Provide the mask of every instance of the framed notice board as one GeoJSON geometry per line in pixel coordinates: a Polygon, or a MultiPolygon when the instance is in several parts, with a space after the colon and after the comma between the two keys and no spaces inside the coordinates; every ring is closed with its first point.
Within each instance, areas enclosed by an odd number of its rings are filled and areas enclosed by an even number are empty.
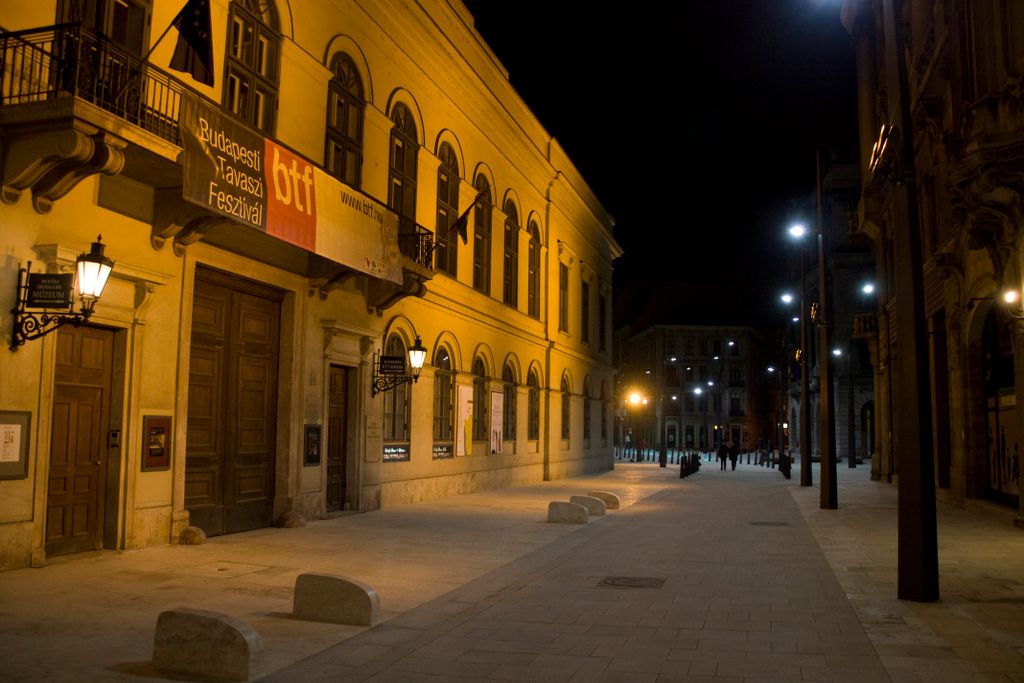
{"type": "Polygon", "coordinates": [[[141,466],[142,471],[168,470],[170,466],[171,440],[172,435],[171,428],[171,416],[143,416],[143,436],[141,466]]]}
{"type": "Polygon", "coordinates": [[[26,411],[0,411],[0,479],[23,479],[28,477],[28,460],[30,425],[31,412],[26,411]]]}

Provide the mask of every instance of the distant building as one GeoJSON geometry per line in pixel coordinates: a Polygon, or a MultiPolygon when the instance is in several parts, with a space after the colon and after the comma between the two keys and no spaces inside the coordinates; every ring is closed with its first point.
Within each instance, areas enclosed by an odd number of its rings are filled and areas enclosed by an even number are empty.
{"type": "Polygon", "coordinates": [[[771,340],[755,329],[744,326],[654,325],[635,330],[625,327],[617,331],[615,348],[620,373],[616,387],[616,410],[619,421],[618,446],[634,448],[641,443],[652,449],[663,443],[670,450],[706,450],[723,442],[736,443],[744,450],[753,450],[771,440],[777,444],[779,380],[769,369],[777,366],[771,340]]]}
{"type": "Polygon", "coordinates": [[[185,0],[47,0],[5,3],[0,11],[0,127],[3,215],[0,303],[5,335],[10,333],[18,272],[68,274],[99,233],[114,269],[90,319],[32,339],[62,309],[36,307],[0,364],[0,569],[43,563],[52,556],[102,548],[126,549],[176,541],[189,525],[214,535],[265,527],[294,511],[310,519],[488,488],[526,484],[612,468],[611,264],[622,252],[612,236],[613,221],[560,147],[523,103],[459,0],[377,3],[214,1],[210,21],[189,14],[157,44],[185,0]],[[426,361],[416,383],[407,356],[410,348],[425,349],[426,361]]]}
{"type": "MultiPolygon", "coordinates": [[[[908,0],[894,6],[875,0],[843,0],[842,21],[852,36],[857,56],[862,185],[856,231],[872,240],[877,266],[878,301],[874,313],[859,326],[868,339],[875,373],[877,451],[873,459],[873,476],[888,480],[894,475],[933,478],[942,496],[961,504],[978,503],[1024,525],[1020,478],[1024,397],[1020,371],[1024,366],[1020,296],[1024,275],[1021,248],[1024,183],[1024,119],[1020,91],[1024,53],[1024,3],[908,0]],[[901,471],[901,457],[912,448],[928,466],[901,471]],[[927,381],[908,381],[902,370],[917,362],[927,368],[927,381]],[[903,410],[924,394],[923,407],[911,416],[903,410]],[[901,10],[886,18],[886,8],[901,10]],[[1017,295],[1007,303],[1008,291],[1017,295]]],[[[931,489],[932,480],[912,484],[931,489]]]]}

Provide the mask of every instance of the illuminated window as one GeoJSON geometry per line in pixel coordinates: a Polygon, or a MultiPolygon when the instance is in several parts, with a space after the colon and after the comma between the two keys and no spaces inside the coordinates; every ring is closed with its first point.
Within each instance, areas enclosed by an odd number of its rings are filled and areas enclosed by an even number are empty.
{"type": "Polygon", "coordinates": [[[472,439],[478,441],[488,441],[489,424],[488,419],[489,398],[487,390],[487,379],[485,367],[482,359],[476,358],[473,367],[473,396],[472,439]]]}
{"type": "Polygon", "coordinates": [[[403,254],[412,258],[417,258],[419,246],[413,238],[416,233],[415,210],[416,197],[418,141],[416,125],[408,108],[403,103],[398,103],[393,107],[391,118],[393,125],[390,137],[389,181],[388,207],[399,216],[399,245],[403,254]]]}
{"type": "Polygon", "coordinates": [[[475,206],[474,215],[473,288],[485,294],[490,294],[491,229],[492,203],[489,184],[486,178],[481,175],[477,179],[475,185],[478,194],[484,193],[475,206]]]}
{"type": "Polygon", "coordinates": [[[329,84],[326,135],[325,166],[330,174],[357,189],[360,184],[364,110],[363,87],[358,71],[352,59],[346,54],[337,54],[332,58],[331,69],[333,76],[329,84]]]}
{"type": "Polygon", "coordinates": [[[518,254],[519,230],[518,210],[510,199],[505,204],[504,210],[506,214],[504,241],[503,286],[503,303],[513,307],[518,307],[518,254]]]}
{"type": "Polygon", "coordinates": [[[590,286],[588,282],[582,280],[581,287],[581,341],[588,344],[590,340],[590,286]]]}
{"type": "Polygon", "coordinates": [[[451,361],[448,350],[441,346],[436,352],[433,364],[434,368],[434,400],[433,437],[435,441],[453,441],[453,426],[455,382],[451,361]]]}
{"type": "Polygon", "coordinates": [[[563,376],[561,382],[561,439],[570,439],[571,397],[569,383],[567,377],[563,376]]]}
{"type": "Polygon", "coordinates": [[[503,372],[503,391],[504,395],[503,414],[503,439],[515,441],[516,436],[516,398],[517,396],[515,372],[511,365],[506,365],[503,372]]]}
{"type": "Polygon", "coordinates": [[[528,229],[530,237],[528,259],[528,314],[538,320],[540,316],[540,281],[541,265],[540,256],[541,246],[539,232],[536,222],[530,221],[528,229]]]}
{"type": "Polygon", "coordinates": [[[591,433],[592,423],[591,408],[592,404],[591,399],[591,386],[589,378],[586,378],[584,382],[583,413],[583,437],[586,441],[591,439],[591,433]]]}
{"type": "Polygon", "coordinates": [[[569,273],[568,266],[563,263],[559,263],[559,296],[558,327],[559,331],[568,332],[568,303],[569,273]]]}
{"type": "Polygon", "coordinates": [[[271,3],[264,0],[233,0],[229,6],[227,53],[224,84],[224,106],[235,115],[261,131],[272,135],[274,131],[278,92],[278,79],[279,25],[276,7],[271,3]]]}
{"type": "MultiPolygon", "coordinates": [[[[407,443],[409,439],[409,427],[411,412],[411,390],[412,384],[406,383],[397,386],[393,389],[382,393],[384,404],[383,416],[384,428],[383,438],[385,442],[407,443]]],[[[384,355],[407,358],[407,354],[405,344],[399,335],[394,334],[389,337],[385,346],[384,355]]]]}
{"type": "Polygon", "coordinates": [[[459,215],[458,206],[460,179],[458,161],[451,145],[447,143],[442,143],[438,152],[440,163],[438,171],[437,192],[437,217],[435,235],[435,269],[457,278],[457,251],[459,236],[452,228],[459,215]]]}
{"type": "Polygon", "coordinates": [[[540,397],[539,382],[535,371],[531,370],[528,375],[527,383],[528,389],[528,440],[537,440],[539,436],[540,408],[540,397]]]}

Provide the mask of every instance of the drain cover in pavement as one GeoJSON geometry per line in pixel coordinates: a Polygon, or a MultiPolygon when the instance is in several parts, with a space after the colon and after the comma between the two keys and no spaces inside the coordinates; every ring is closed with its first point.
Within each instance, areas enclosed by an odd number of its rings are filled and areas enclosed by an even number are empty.
{"type": "Polygon", "coordinates": [[[667,580],[666,578],[646,577],[611,576],[603,578],[597,585],[603,587],[638,588],[661,588],[667,580]]]}
{"type": "Polygon", "coordinates": [[[788,522],[772,521],[753,521],[749,523],[752,526],[788,526],[788,522]]]}
{"type": "Polygon", "coordinates": [[[241,563],[229,561],[215,561],[189,568],[189,571],[198,575],[213,576],[220,578],[232,578],[261,571],[269,568],[265,566],[241,563]]]}

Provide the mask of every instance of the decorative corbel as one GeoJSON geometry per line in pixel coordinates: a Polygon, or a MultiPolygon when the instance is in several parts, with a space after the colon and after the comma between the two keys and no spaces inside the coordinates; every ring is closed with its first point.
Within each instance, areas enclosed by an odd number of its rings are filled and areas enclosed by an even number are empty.
{"type": "Polygon", "coordinates": [[[157,189],[154,201],[154,218],[150,238],[151,246],[156,250],[161,250],[168,239],[172,239],[174,252],[178,257],[183,256],[188,246],[200,240],[214,227],[229,220],[183,200],[183,192],[181,187],[157,189]]]}
{"type": "Polygon", "coordinates": [[[311,297],[318,293],[320,300],[326,300],[330,292],[341,287],[349,280],[360,273],[353,269],[343,269],[331,278],[318,278],[310,281],[310,285],[307,295],[311,297]]]}
{"type": "Polygon", "coordinates": [[[78,127],[57,131],[42,131],[13,136],[4,153],[3,179],[0,183],[0,202],[15,203],[26,188],[31,190],[34,210],[42,214],[49,213],[55,201],[63,197],[85,178],[98,173],[114,175],[123,170],[125,141],[118,137],[78,123],[78,127]]]}

